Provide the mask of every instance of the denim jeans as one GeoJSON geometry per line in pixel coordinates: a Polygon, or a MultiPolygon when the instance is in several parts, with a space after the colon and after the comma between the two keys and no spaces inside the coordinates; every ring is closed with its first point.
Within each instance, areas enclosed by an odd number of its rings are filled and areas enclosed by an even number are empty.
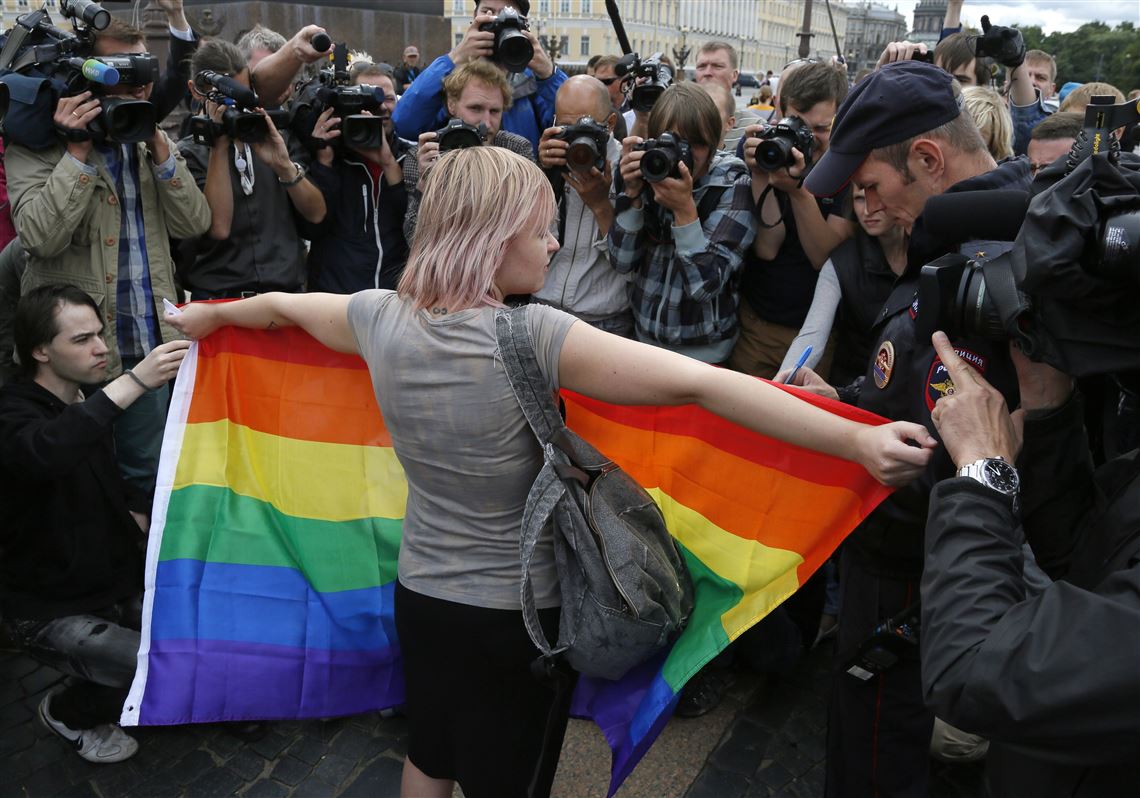
{"type": "Polygon", "coordinates": [[[89,729],[101,724],[116,722],[134,676],[140,639],[142,594],[99,611],[49,620],[6,619],[13,637],[27,653],[39,661],[69,676],[64,689],[53,696],[50,707],[52,716],[74,729],[89,729]]]}
{"type": "MultiPolygon", "coordinates": [[[[160,453],[170,398],[169,384],[165,384],[157,389],[144,393],[121,414],[114,424],[116,456],[122,476],[138,490],[149,496],[154,492],[160,453]]],[[[138,365],[140,359],[124,358],[124,370],[138,365]]]]}

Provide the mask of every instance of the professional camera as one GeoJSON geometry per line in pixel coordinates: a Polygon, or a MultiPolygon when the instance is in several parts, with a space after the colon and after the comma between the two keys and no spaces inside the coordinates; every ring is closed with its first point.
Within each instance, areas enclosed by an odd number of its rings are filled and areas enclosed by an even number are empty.
{"type": "Polygon", "coordinates": [[[640,163],[641,172],[644,179],[652,183],[659,182],[668,177],[680,178],[679,164],[684,163],[691,172],[693,168],[693,159],[690,146],[687,141],[672,133],[664,132],[656,139],[648,139],[641,143],[634,145],[633,151],[645,151],[640,163]]]}
{"type": "Polygon", "coordinates": [[[475,126],[467,124],[458,118],[451,118],[446,126],[436,132],[436,137],[441,152],[472,147],[482,146],[486,137],[487,130],[484,125],[475,126]]]}
{"type": "MultiPolygon", "coordinates": [[[[60,98],[73,96],[89,90],[98,97],[103,86],[126,85],[142,86],[156,81],[159,75],[158,60],[148,54],[105,57],[93,57],[95,33],[110,24],[110,14],[93,0],[60,0],[60,11],[72,21],[73,32],[53,26],[46,7],[20,16],[13,27],[4,34],[0,55],[0,80],[6,88],[11,101],[3,116],[5,135],[10,141],[34,149],[45,149],[54,141],[54,112],[60,98]]],[[[121,97],[100,97],[102,112],[89,126],[87,131],[67,131],[63,134],[70,140],[89,140],[131,143],[150,140],[155,135],[156,117],[152,103],[121,97]]]]}
{"type": "Polygon", "coordinates": [[[521,73],[534,58],[534,50],[530,38],[523,32],[529,30],[528,19],[511,6],[505,6],[493,21],[480,26],[480,31],[491,31],[495,35],[492,59],[506,68],[510,73],[521,73]]]}
{"type": "MultiPolygon", "coordinates": [[[[1140,287],[1140,157],[1120,153],[1112,131],[1140,118],[1137,102],[1112,105],[1113,97],[1097,96],[1086,110],[1085,126],[1066,160],[1041,171],[1034,184],[1035,196],[1014,212],[1005,226],[1017,230],[1013,250],[995,259],[949,255],[921,267],[917,332],[923,337],[940,328],[952,335],[979,335],[995,340],[1014,339],[1029,358],[1045,362],[1075,377],[1140,371],[1140,304],[1135,299],[1140,287]]],[[[983,238],[1009,241],[1012,235],[977,235],[974,227],[1000,215],[1003,202],[983,210],[996,192],[970,192],[978,197],[957,194],[970,208],[968,216],[959,216],[960,226],[969,226],[968,240],[983,238]]],[[[938,209],[937,197],[929,200],[921,218],[938,209]]]]}
{"type": "Polygon", "coordinates": [[[798,150],[803,155],[806,166],[811,164],[815,141],[811,128],[798,117],[791,116],[753,136],[761,140],[756,149],[755,158],[757,166],[761,169],[769,172],[796,165],[792,149],[798,150]]]}
{"type": "MultiPolygon", "coordinates": [[[[257,143],[265,140],[269,134],[269,123],[263,115],[253,110],[260,106],[260,101],[254,92],[234,79],[210,70],[203,70],[194,78],[197,85],[211,87],[206,94],[207,99],[215,103],[226,105],[220,123],[205,115],[193,116],[190,121],[191,136],[196,143],[206,146],[213,146],[218,137],[224,136],[247,143],[257,143]]],[[[279,130],[288,126],[288,112],[277,110],[269,112],[270,120],[279,130]]]]}
{"type": "Polygon", "coordinates": [[[630,104],[634,111],[650,112],[658,98],[673,83],[673,69],[662,61],[662,53],[658,52],[645,59],[641,59],[638,53],[627,53],[614,67],[615,76],[623,77],[622,86],[624,91],[630,95],[630,104]]]}
{"type": "Polygon", "coordinates": [[[325,146],[324,142],[313,139],[312,134],[319,116],[329,107],[334,109],[333,113],[340,119],[341,136],[333,142],[333,146],[364,150],[381,148],[385,137],[384,124],[388,115],[383,106],[385,96],[382,88],[366,85],[350,85],[347,45],[339,43],[334,46],[332,66],[321,73],[319,77],[302,88],[294,108],[294,131],[315,147],[325,146]]]}
{"type": "Polygon", "coordinates": [[[604,172],[608,144],[610,135],[607,127],[597,122],[591,116],[585,116],[572,125],[565,126],[555,138],[568,143],[566,158],[568,167],[573,171],[587,172],[596,167],[600,172],[604,172]]]}

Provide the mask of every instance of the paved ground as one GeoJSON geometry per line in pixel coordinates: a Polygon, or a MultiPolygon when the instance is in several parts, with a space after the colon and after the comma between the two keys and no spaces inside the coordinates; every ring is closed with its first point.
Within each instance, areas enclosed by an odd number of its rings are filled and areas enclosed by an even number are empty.
{"type": "MultiPolygon", "coordinates": [[[[371,715],[329,721],[277,722],[253,731],[227,724],[132,730],[140,742],[140,752],[125,764],[96,766],[82,761],[35,719],[35,708],[42,696],[62,676],[14,652],[0,650],[0,797],[78,796],[97,798],[126,796],[210,798],[237,795],[252,798],[316,797],[381,798],[397,795],[407,732],[404,721],[371,715]]],[[[822,795],[828,650],[814,650],[793,677],[772,681],[741,671],[722,706],[702,719],[672,721],[648,756],[617,794],[617,798],[750,798],[822,795]]],[[[572,720],[554,792],[557,798],[605,796],[610,753],[594,725],[572,720]]],[[[963,798],[980,795],[980,767],[935,768],[932,798],[963,798]]]]}

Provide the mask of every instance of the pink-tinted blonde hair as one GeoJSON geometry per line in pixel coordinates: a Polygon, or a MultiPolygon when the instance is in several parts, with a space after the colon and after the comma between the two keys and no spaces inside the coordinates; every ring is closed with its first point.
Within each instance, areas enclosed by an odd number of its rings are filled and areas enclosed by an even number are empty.
{"type": "Polygon", "coordinates": [[[550,183],[535,163],[502,147],[480,146],[448,152],[439,158],[424,177],[422,198],[408,261],[397,289],[400,296],[412,302],[417,309],[440,305],[453,311],[482,305],[501,306],[492,293],[494,280],[512,241],[517,235],[542,233],[553,221],[556,206],[550,183]]]}

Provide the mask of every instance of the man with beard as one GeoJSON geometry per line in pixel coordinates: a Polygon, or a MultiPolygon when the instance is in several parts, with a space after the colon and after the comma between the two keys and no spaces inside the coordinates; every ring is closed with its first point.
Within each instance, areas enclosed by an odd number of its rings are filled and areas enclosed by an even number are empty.
{"type": "Polygon", "coordinates": [[[396,100],[392,74],[386,67],[368,62],[355,62],[350,69],[351,84],[370,86],[383,95],[381,110],[385,136],[379,148],[362,150],[352,148],[341,141],[341,121],[330,107],[318,118],[313,136],[327,145],[317,152],[311,171],[312,178],[324,196],[329,212],[323,221],[313,229],[308,260],[309,290],[348,294],[371,288],[395,289],[407,259],[408,245],[402,229],[407,203],[403,165],[412,145],[394,136],[391,116],[396,100]]]}

